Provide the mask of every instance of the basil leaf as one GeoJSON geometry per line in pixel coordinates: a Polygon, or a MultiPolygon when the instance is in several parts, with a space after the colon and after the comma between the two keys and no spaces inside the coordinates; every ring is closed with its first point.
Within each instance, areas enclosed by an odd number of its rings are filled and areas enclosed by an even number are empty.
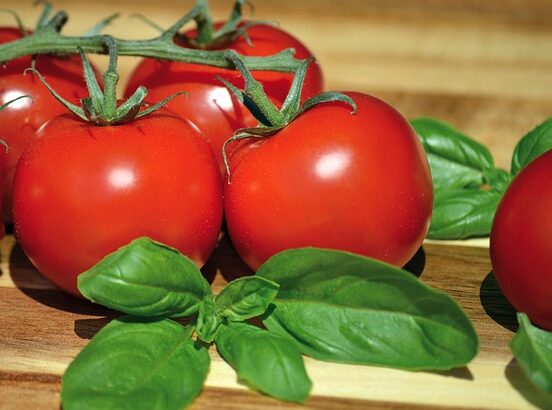
{"type": "Polygon", "coordinates": [[[432,239],[462,239],[479,236],[485,236],[489,235],[496,209],[502,197],[503,192],[499,190],[493,190],[487,191],[479,189],[460,188],[443,192],[435,196],[431,224],[427,236],[432,239]]]}
{"type": "Polygon", "coordinates": [[[514,150],[511,167],[512,174],[516,175],[521,169],[538,156],[551,149],[552,149],[552,117],[550,117],[527,134],[519,141],[514,150]]]}
{"type": "Polygon", "coordinates": [[[270,279],[280,284],[280,290],[263,322],[269,331],[285,336],[294,341],[302,352],[317,359],[340,362],[389,366],[404,369],[448,369],[467,364],[478,352],[478,340],[472,324],[454,300],[444,293],[434,290],[409,273],[393,266],[362,256],[344,252],[312,248],[304,248],[285,251],[274,256],[259,268],[257,275],[270,279]]]}
{"type": "Polygon", "coordinates": [[[184,327],[169,319],[156,320],[131,317],[124,317],[114,320],[100,330],[69,366],[63,377],[61,397],[64,410],[81,409],[180,409],[191,404],[202,389],[209,369],[210,359],[207,350],[197,344],[190,338],[193,331],[192,327],[184,327]]]}
{"type": "Polygon", "coordinates": [[[533,326],[526,315],[519,312],[517,316],[519,325],[518,331],[512,340],[510,344],[511,349],[518,363],[525,374],[537,387],[549,393],[552,393],[552,332],[545,331],[533,326]]]}
{"type": "Polygon", "coordinates": [[[470,186],[480,186],[483,182],[483,169],[495,166],[490,152],[486,147],[463,134],[447,123],[430,118],[423,117],[412,120],[411,123],[419,137],[426,152],[431,170],[433,183],[435,191],[470,186]]]}
{"type": "Polygon", "coordinates": [[[216,303],[222,316],[232,321],[244,321],[250,318],[262,315],[276,295],[278,291],[279,285],[264,278],[254,276],[240,278],[231,282],[223,288],[219,295],[215,297],[216,303]]]}
{"type": "Polygon", "coordinates": [[[221,324],[222,320],[214,300],[213,296],[207,296],[202,302],[199,308],[196,331],[201,340],[207,343],[213,342],[221,324]]]}
{"type": "Polygon", "coordinates": [[[312,383],[306,372],[301,353],[291,341],[279,336],[245,323],[231,323],[221,327],[216,339],[216,345],[220,354],[231,366],[235,368],[239,379],[252,388],[281,400],[303,403],[307,398],[312,387],[312,383]]]}
{"type": "Polygon", "coordinates": [[[94,302],[125,313],[140,316],[187,316],[196,313],[203,298],[212,293],[210,286],[194,263],[175,249],[153,241],[148,238],[139,238],[106,257],[93,267],[78,276],[78,287],[82,295],[94,302]]]}

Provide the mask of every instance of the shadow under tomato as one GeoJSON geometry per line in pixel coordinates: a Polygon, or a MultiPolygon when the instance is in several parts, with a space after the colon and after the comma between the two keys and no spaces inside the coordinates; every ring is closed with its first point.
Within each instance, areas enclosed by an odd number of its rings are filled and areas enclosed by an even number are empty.
{"type": "Polygon", "coordinates": [[[235,250],[229,239],[229,236],[223,231],[216,247],[208,260],[201,270],[203,274],[211,284],[218,273],[228,282],[241,277],[254,275],[254,273],[241,259],[235,250]]]}
{"type": "Polygon", "coordinates": [[[420,247],[414,255],[402,268],[406,270],[418,277],[420,277],[425,267],[426,259],[425,252],[423,248],[424,247],[420,247]]]}
{"type": "Polygon", "coordinates": [[[500,289],[493,272],[491,270],[487,275],[482,282],[480,288],[480,300],[481,304],[488,316],[501,326],[513,332],[517,331],[518,326],[515,310],[507,300],[500,289]]]}
{"type": "Polygon", "coordinates": [[[23,293],[41,304],[67,312],[97,316],[103,316],[110,315],[113,311],[67,293],[56,287],[39,273],[27,257],[20,245],[16,242],[9,256],[9,264],[11,277],[16,287],[23,293]]]}
{"type": "Polygon", "coordinates": [[[541,409],[552,409],[552,396],[536,387],[525,375],[515,359],[513,357],[512,359],[505,368],[504,374],[511,386],[517,391],[529,402],[533,405],[541,409]]]}

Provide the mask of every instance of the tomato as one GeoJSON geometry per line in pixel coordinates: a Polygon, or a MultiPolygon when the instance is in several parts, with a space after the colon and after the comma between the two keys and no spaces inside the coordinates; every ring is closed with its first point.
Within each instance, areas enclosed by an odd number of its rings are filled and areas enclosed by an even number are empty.
{"type": "Polygon", "coordinates": [[[271,137],[251,142],[247,145],[230,150],[231,180],[225,186],[225,213],[229,235],[240,256],[254,270],[275,253],[290,248],[310,246],[339,249],[369,256],[400,266],[405,264],[419,248],[428,230],[432,208],[433,192],[428,162],[422,147],[409,123],[393,108],[379,99],[360,93],[347,93],[356,103],[359,111],[353,115],[350,107],[340,102],[320,104],[302,114],[281,131],[271,137]]]}
{"type": "Polygon", "coordinates": [[[18,165],[14,183],[14,224],[16,236],[26,254],[41,273],[66,291],[78,295],[76,284],[77,275],[92,266],[109,253],[139,236],[146,236],[176,248],[189,257],[200,267],[205,262],[216,243],[222,222],[222,184],[215,159],[208,145],[193,126],[164,109],[137,120],[116,126],[96,126],[66,115],[55,118],[38,131],[37,138],[24,152],[18,165]]]}
{"type": "MultiPolygon", "coordinates": [[[[0,137],[10,146],[7,157],[1,164],[0,174],[2,178],[1,184],[3,195],[3,211],[2,218],[4,222],[10,223],[12,219],[11,215],[12,191],[13,177],[18,160],[24,148],[34,136],[37,129],[47,121],[65,112],[65,108],[60,104],[56,100],[33,74],[23,75],[24,69],[31,67],[31,57],[22,57],[0,66],[0,105],[22,95],[28,95],[33,98],[21,99],[10,105],[0,112],[1,133],[0,137]]],[[[62,58],[43,55],[37,55],[36,60],[36,67],[52,86],[64,97],[74,102],[87,96],[86,88],[82,73],[82,66],[78,57],[62,58]]],[[[0,44],[6,43],[22,37],[18,28],[0,28],[0,44]]]]}
{"type": "Polygon", "coordinates": [[[491,230],[490,241],[490,253],[494,274],[503,293],[516,310],[526,313],[533,323],[546,329],[552,331],[552,173],[552,150],[538,157],[521,170],[508,187],[497,209],[491,230]]]}
{"type": "MultiPolygon", "coordinates": [[[[149,89],[149,101],[157,101],[177,92],[184,91],[190,93],[187,100],[178,99],[168,104],[169,108],[177,114],[194,122],[202,132],[212,148],[218,160],[220,170],[224,175],[224,166],[221,153],[223,143],[232,136],[235,129],[254,126],[257,122],[247,110],[222,83],[217,77],[221,77],[238,87],[243,88],[243,79],[239,72],[207,66],[150,59],[144,59],[133,72],[126,88],[125,95],[128,96],[141,84],[149,89]]],[[[244,38],[240,37],[226,47],[246,56],[265,56],[274,54],[286,48],[294,48],[296,52],[295,56],[302,59],[312,57],[312,53],[301,43],[289,34],[276,27],[268,25],[256,25],[247,30],[254,47],[248,45],[244,38]]],[[[253,76],[264,85],[265,91],[274,103],[281,105],[285,99],[294,76],[290,73],[255,71],[253,76]]],[[[316,63],[312,63],[307,73],[303,90],[303,98],[308,98],[323,91],[323,80],[320,66],[316,63]]],[[[192,38],[195,34],[195,30],[184,33],[192,38]]]]}

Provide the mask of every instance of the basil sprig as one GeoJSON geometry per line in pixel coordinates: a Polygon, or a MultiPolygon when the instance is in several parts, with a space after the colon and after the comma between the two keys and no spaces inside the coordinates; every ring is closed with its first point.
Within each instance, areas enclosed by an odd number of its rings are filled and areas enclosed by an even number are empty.
{"type": "Polygon", "coordinates": [[[196,343],[191,338],[193,328],[183,326],[169,319],[149,319],[130,317],[123,317],[112,321],[100,330],[69,366],[63,377],[61,398],[64,410],[79,409],[140,409],[179,410],[192,403],[201,391],[209,369],[210,359],[207,349],[196,343]]]}
{"type": "Polygon", "coordinates": [[[431,288],[409,273],[393,266],[362,256],[339,251],[310,248],[287,250],[274,256],[258,269],[257,275],[280,283],[280,290],[263,321],[268,330],[292,340],[302,352],[316,359],[357,364],[379,365],[411,370],[426,369],[448,369],[467,364],[478,352],[478,340],[471,322],[455,302],[447,295],[431,288]]]}
{"type": "Polygon", "coordinates": [[[518,313],[517,315],[519,326],[518,332],[511,341],[510,347],[519,365],[527,377],[539,388],[549,393],[552,393],[552,332],[548,332],[540,329],[531,324],[528,317],[523,313],[518,313]]]}
{"type": "Polygon", "coordinates": [[[209,368],[209,358],[205,345],[214,342],[220,354],[236,371],[239,381],[256,390],[281,400],[302,403],[308,398],[312,385],[305,368],[302,353],[324,360],[362,364],[374,364],[406,369],[445,369],[466,364],[477,353],[478,341],[472,325],[458,305],[444,293],[433,290],[405,271],[371,259],[344,252],[310,248],[285,251],[273,257],[260,268],[257,275],[233,280],[216,296],[193,263],[174,249],[146,238],[139,238],[118,250],[81,275],[78,282],[81,293],[94,301],[132,315],[113,321],[99,332],[68,368],[62,383],[62,403],[64,408],[181,408],[191,403],[201,390],[209,368]],[[262,315],[267,331],[243,322],[262,315]],[[168,318],[176,316],[190,316],[186,327],[168,318]]]}
{"type": "Polygon", "coordinates": [[[491,153],[485,146],[470,138],[446,123],[432,118],[423,117],[410,121],[419,137],[426,152],[431,169],[434,188],[437,192],[443,189],[454,189],[468,187],[477,187],[485,183],[484,170],[495,167],[491,153]]]}
{"type": "Polygon", "coordinates": [[[485,236],[489,234],[497,207],[512,177],[506,171],[496,168],[490,168],[484,172],[484,180],[489,182],[488,189],[482,189],[478,187],[442,188],[435,193],[432,220],[428,235],[431,239],[461,239],[478,236],[485,236]]]}
{"type": "Polygon", "coordinates": [[[491,153],[485,146],[463,134],[447,123],[427,117],[411,120],[426,152],[431,170],[434,189],[434,203],[432,219],[428,234],[430,239],[461,239],[489,235],[496,209],[505,191],[513,177],[527,164],[541,154],[552,148],[552,118],[548,119],[527,134],[518,142],[513,155],[511,172],[495,167],[491,153]]]}

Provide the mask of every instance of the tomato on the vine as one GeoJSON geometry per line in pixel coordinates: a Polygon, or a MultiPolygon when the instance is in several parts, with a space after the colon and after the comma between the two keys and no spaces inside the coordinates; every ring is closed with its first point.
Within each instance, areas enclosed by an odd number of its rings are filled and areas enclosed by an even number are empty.
{"type": "Polygon", "coordinates": [[[77,275],[92,266],[105,256],[138,237],[146,236],[178,249],[200,266],[205,262],[216,244],[222,220],[222,183],[215,159],[208,145],[193,126],[166,110],[159,110],[147,116],[126,123],[109,126],[97,126],[83,121],[68,114],[55,118],[39,130],[37,137],[24,152],[18,165],[14,185],[14,223],[16,236],[25,252],[40,272],[66,291],[79,295],[76,285],[77,275]]]}
{"type": "Polygon", "coordinates": [[[273,254],[286,249],[309,246],[345,250],[376,258],[399,266],[404,265],[418,250],[428,230],[432,207],[433,193],[429,167],[423,148],[409,123],[394,109],[383,101],[365,94],[346,93],[356,102],[358,112],[352,115],[350,107],[340,102],[323,103],[307,110],[279,132],[268,138],[242,141],[230,150],[230,181],[224,186],[225,213],[229,235],[239,254],[254,271],[273,254]]]}
{"type": "Polygon", "coordinates": [[[552,331],[552,149],[538,157],[523,168],[508,187],[497,209],[493,222],[490,238],[490,253],[494,274],[503,293],[516,310],[523,312],[537,325],[552,331]]]}
{"type": "MultiPolygon", "coordinates": [[[[243,87],[243,79],[239,72],[203,65],[148,59],[144,59],[137,67],[130,77],[125,93],[128,97],[140,84],[146,86],[149,91],[149,99],[154,102],[178,91],[187,91],[190,97],[185,101],[180,100],[169,103],[167,107],[182,117],[190,120],[200,129],[212,148],[218,160],[220,171],[225,172],[221,151],[224,142],[231,137],[234,131],[239,128],[255,126],[256,121],[246,108],[233,95],[217,77],[221,77],[237,87],[243,87]]],[[[301,59],[312,58],[312,53],[298,40],[278,27],[270,25],[256,25],[248,28],[247,32],[252,44],[251,46],[242,35],[232,42],[224,45],[224,49],[231,49],[245,56],[266,56],[275,54],[287,48],[295,48],[295,57],[301,59]]],[[[293,74],[273,71],[254,71],[254,77],[262,83],[269,98],[279,106],[284,101],[293,79],[293,74]]],[[[320,66],[313,62],[310,66],[306,76],[302,94],[305,99],[323,91],[323,79],[320,66]]],[[[197,31],[191,30],[183,34],[191,38],[195,38],[197,31]]],[[[191,45],[180,42],[184,48],[191,45]]],[[[222,24],[218,23],[214,28],[220,28],[222,24]]]]}
{"type": "MultiPolygon", "coordinates": [[[[12,195],[13,177],[18,160],[24,148],[34,137],[36,131],[47,121],[65,112],[65,109],[33,75],[24,75],[24,71],[31,66],[33,59],[29,56],[15,59],[0,66],[0,105],[23,95],[27,95],[32,98],[21,99],[10,105],[0,112],[1,133],[0,137],[6,142],[9,148],[6,158],[2,161],[0,169],[3,207],[2,220],[7,223],[11,223],[12,195]]],[[[51,85],[64,97],[75,101],[85,97],[87,93],[85,83],[83,79],[80,59],[76,56],[66,58],[43,55],[37,55],[36,60],[36,67],[48,80],[51,85]]],[[[22,32],[16,28],[1,27],[0,32],[0,45],[22,38],[22,32]]]]}

